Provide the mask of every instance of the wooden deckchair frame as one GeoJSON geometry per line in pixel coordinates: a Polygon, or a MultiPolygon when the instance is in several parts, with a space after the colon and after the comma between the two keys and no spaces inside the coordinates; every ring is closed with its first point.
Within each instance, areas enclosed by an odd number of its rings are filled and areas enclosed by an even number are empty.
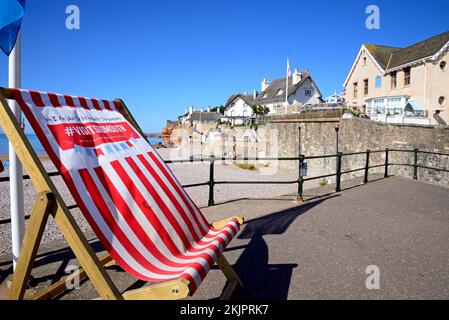
{"type": "MultiPolygon", "coordinates": [[[[87,277],[91,280],[101,299],[109,299],[120,300],[124,299],[135,300],[170,300],[187,298],[192,292],[189,281],[182,279],[168,281],[121,293],[106,272],[105,267],[116,263],[109,254],[99,258],[92,249],[76,222],[24,133],[18,121],[7,104],[6,99],[14,99],[11,89],[0,88],[0,125],[14,149],[18,157],[37,191],[30,219],[24,237],[20,254],[12,280],[9,296],[12,300],[24,299],[28,282],[48,217],[52,215],[62,234],[78,260],[81,266],[79,270],[61,279],[46,289],[33,295],[31,299],[51,299],[65,291],[67,282],[77,277],[81,280],[87,277]]],[[[242,287],[241,281],[222,253],[217,260],[217,264],[224,274],[227,280],[227,284],[222,293],[221,299],[229,299],[233,291],[242,287]]],[[[126,119],[144,136],[143,132],[122,100],[116,99],[118,104],[126,119]]],[[[239,216],[214,223],[214,227],[219,228],[225,225],[232,219],[236,219],[243,225],[243,218],[239,216]]]]}

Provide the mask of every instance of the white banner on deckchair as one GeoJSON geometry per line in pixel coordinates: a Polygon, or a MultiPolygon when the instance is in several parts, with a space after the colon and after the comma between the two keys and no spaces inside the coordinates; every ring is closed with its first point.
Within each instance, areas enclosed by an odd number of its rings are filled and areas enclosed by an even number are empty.
{"type": "Polygon", "coordinates": [[[109,101],[23,90],[14,90],[13,95],[19,104],[49,156],[59,171],[78,205],[105,248],[124,270],[142,280],[157,282],[181,278],[189,280],[194,291],[218,257],[240,228],[237,221],[232,221],[219,231],[211,227],[158,154],[147,141],[123,116],[117,103],[109,101]]]}

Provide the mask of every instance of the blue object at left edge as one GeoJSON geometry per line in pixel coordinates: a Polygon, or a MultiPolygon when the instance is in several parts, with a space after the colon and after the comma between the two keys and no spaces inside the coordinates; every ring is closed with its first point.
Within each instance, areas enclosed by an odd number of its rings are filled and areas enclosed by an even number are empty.
{"type": "Polygon", "coordinates": [[[25,6],[25,0],[0,0],[0,46],[4,53],[9,56],[15,45],[17,38],[21,25],[24,14],[25,6]]]}

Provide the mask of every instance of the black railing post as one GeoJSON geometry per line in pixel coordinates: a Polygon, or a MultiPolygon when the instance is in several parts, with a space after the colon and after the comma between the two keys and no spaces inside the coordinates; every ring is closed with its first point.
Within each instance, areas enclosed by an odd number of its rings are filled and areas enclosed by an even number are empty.
{"type": "Polygon", "coordinates": [[[419,149],[415,148],[414,151],[414,173],[413,178],[414,180],[418,180],[418,155],[419,149]]]}
{"type": "Polygon", "coordinates": [[[336,177],[336,192],[340,192],[341,190],[341,174],[342,162],[342,158],[343,154],[340,152],[338,152],[337,156],[337,160],[336,177]]]}
{"type": "Polygon", "coordinates": [[[214,198],[214,187],[215,183],[214,178],[214,168],[215,158],[212,154],[209,159],[210,163],[210,167],[209,186],[209,197],[208,206],[213,206],[215,205],[214,198]]]}
{"type": "Polygon", "coordinates": [[[390,152],[389,148],[386,148],[385,153],[385,169],[384,178],[388,178],[389,176],[389,152],[390,152]]]}
{"type": "Polygon", "coordinates": [[[304,179],[302,175],[302,170],[305,159],[305,157],[304,155],[300,155],[299,158],[299,168],[298,187],[298,198],[301,202],[302,201],[304,200],[303,195],[303,189],[304,179]]]}
{"type": "Polygon", "coordinates": [[[368,182],[369,171],[370,159],[370,155],[371,151],[369,150],[367,150],[366,153],[366,159],[365,168],[364,183],[367,184],[368,182]]]}

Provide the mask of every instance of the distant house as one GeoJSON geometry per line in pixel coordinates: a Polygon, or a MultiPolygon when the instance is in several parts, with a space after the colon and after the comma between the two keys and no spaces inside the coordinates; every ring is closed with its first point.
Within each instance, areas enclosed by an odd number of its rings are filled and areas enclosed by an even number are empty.
{"type": "Polygon", "coordinates": [[[218,112],[210,112],[209,109],[206,112],[201,110],[199,111],[192,107],[190,107],[184,114],[178,117],[179,121],[180,124],[184,125],[188,125],[195,126],[198,124],[213,124],[217,122],[222,116],[222,114],[218,112]]]}
{"type": "Polygon", "coordinates": [[[235,94],[231,95],[226,103],[222,120],[229,122],[233,125],[240,125],[247,124],[249,120],[253,115],[253,107],[256,94],[252,95],[244,94],[235,94]]]}
{"type": "Polygon", "coordinates": [[[443,33],[405,48],[364,44],[359,51],[344,83],[346,91],[346,101],[348,105],[355,106],[364,111],[374,120],[385,122],[427,124],[432,123],[449,124],[449,32],[443,33]]]}
{"type": "MultiPolygon", "coordinates": [[[[288,105],[308,105],[317,104],[322,102],[322,95],[318,87],[312,78],[308,70],[304,70],[301,74],[300,69],[296,69],[292,76],[288,78],[288,105]]],[[[275,79],[270,83],[267,77],[263,79],[262,84],[261,92],[254,101],[254,103],[268,107],[270,110],[270,114],[276,114],[278,106],[279,107],[285,106],[286,98],[286,78],[275,79]]]]}
{"type": "Polygon", "coordinates": [[[345,101],[344,94],[338,94],[335,92],[334,94],[328,97],[327,96],[326,102],[327,104],[332,105],[341,105],[345,103],[345,101]]]}

